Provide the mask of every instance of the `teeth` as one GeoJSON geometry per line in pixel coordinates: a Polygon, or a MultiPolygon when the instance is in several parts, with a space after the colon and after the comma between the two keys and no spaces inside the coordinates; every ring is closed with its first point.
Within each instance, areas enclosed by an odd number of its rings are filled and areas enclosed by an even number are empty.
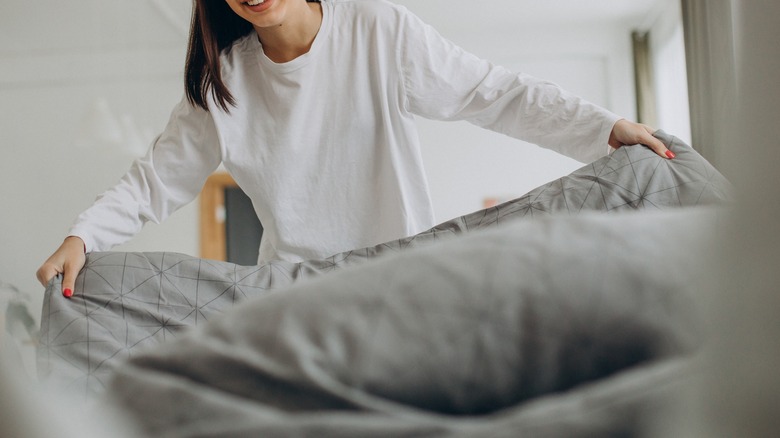
{"type": "Polygon", "coordinates": [[[255,6],[261,4],[265,2],[265,0],[250,0],[246,3],[250,6],[255,6]]]}

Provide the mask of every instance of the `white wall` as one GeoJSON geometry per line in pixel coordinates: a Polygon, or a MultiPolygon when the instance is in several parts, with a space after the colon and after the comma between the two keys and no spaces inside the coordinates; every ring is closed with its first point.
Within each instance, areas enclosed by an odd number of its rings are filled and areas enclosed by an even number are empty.
{"type": "MultiPolygon", "coordinates": [[[[170,110],[182,95],[181,79],[186,38],[154,5],[156,1],[83,0],[66,4],[49,0],[3,0],[0,10],[0,152],[3,210],[0,216],[0,279],[28,292],[39,309],[42,290],[33,277],[36,269],[60,242],[74,217],[90,204],[96,195],[119,179],[137,150],[129,151],[120,144],[79,147],[80,129],[95,102],[104,97],[117,117],[131,117],[141,131],[159,132],[170,110]]],[[[552,80],[627,117],[635,117],[629,33],[642,17],[619,21],[613,19],[550,25],[534,24],[496,26],[492,23],[450,18],[447,9],[430,9],[425,1],[404,0],[407,5],[457,43],[479,55],[518,70],[524,70],[552,80]]],[[[445,124],[423,121],[419,122],[438,220],[443,220],[480,208],[484,196],[515,196],[578,167],[577,163],[525,144],[463,124],[445,124]]],[[[163,250],[197,254],[197,205],[192,205],[177,213],[162,226],[149,226],[135,239],[118,250],[163,250]]],[[[164,0],[179,11],[179,27],[186,22],[188,0],[164,0]]],[[[457,1],[446,3],[457,9],[457,1]]],[[[482,9],[495,3],[483,2],[482,9]]]]}
{"type": "Polygon", "coordinates": [[[652,52],[656,93],[656,105],[658,112],[658,127],[678,137],[688,144],[692,144],[691,132],[690,106],[687,98],[688,94],[685,46],[682,12],[679,0],[661,0],[648,17],[648,24],[646,28],[650,33],[650,47],[652,52]]]}
{"type": "MultiPolygon", "coordinates": [[[[0,220],[0,279],[30,294],[32,309],[40,309],[42,289],[35,279],[35,270],[62,241],[73,218],[91,203],[98,193],[116,182],[129,166],[135,152],[121,149],[120,145],[108,144],[92,149],[76,146],[79,128],[96,99],[105,97],[118,117],[129,116],[143,129],[157,131],[162,129],[170,110],[182,95],[181,79],[186,39],[146,1],[83,0],[78,2],[3,0],[0,10],[0,161],[0,186],[2,205],[0,220]]],[[[168,250],[197,254],[197,219],[194,205],[174,215],[164,226],[150,227],[122,249],[168,250]]]]}

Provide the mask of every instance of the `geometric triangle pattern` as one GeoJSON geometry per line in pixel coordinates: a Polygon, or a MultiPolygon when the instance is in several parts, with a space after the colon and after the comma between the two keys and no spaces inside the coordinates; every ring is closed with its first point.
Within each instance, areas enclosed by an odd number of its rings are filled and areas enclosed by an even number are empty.
{"type": "Polygon", "coordinates": [[[659,210],[692,206],[724,204],[731,199],[732,187],[722,175],[692,148],[673,136],[658,130],[656,134],[676,155],[675,160],[665,160],[641,145],[626,146],[559,179],[538,187],[520,198],[448,221],[420,234],[371,247],[338,254],[328,258],[297,263],[273,262],[260,266],[243,266],[174,253],[108,252],[88,254],[85,266],[78,276],[74,296],[65,300],[59,292],[61,279],[57,278],[47,287],[42,310],[38,363],[40,379],[45,383],[88,398],[103,391],[116,365],[148,348],[177,337],[185,329],[197,326],[249,298],[261,296],[271,289],[279,289],[301,280],[359,264],[374,258],[518,220],[551,215],[573,215],[587,211],[659,210]]]}

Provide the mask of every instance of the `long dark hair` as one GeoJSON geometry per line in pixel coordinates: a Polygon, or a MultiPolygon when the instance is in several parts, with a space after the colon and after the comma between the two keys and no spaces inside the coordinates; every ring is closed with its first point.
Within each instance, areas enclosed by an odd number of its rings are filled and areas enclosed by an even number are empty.
{"type": "MultiPolygon", "coordinates": [[[[235,98],[222,80],[220,56],[221,52],[232,45],[235,41],[254,31],[252,24],[237,15],[224,0],[194,0],[192,17],[185,69],[185,87],[186,95],[191,104],[196,105],[208,111],[207,101],[210,93],[218,105],[225,111],[229,112],[229,106],[236,106],[235,98]]],[[[309,2],[320,0],[305,0],[309,2]]]]}
{"type": "Polygon", "coordinates": [[[191,104],[199,106],[208,111],[207,101],[209,92],[218,105],[225,111],[229,111],[228,105],[235,106],[235,100],[222,79],[221,71],[220,52],[229,47],[237,40],[253,31],[252,25],[235,13],[225,1],[205,0],[194,0],[193,9],[185,70],[185,89],[187,97],[191,104]]]}

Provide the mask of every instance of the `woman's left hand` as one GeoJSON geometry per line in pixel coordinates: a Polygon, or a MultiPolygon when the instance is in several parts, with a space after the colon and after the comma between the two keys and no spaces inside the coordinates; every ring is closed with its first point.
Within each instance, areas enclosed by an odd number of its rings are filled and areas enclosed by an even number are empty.
{"type": "Polygon", "coordinates": [[[675,154],[666,147],[663,142],[656,138],[652,135],[655,130],[648,126],[642,124],[631,122],[625,119],[620,119],[614,126],[609,139],[609,145],[616,149],[625,145],[642,144],[648,147],[661,157],[671,159],[675,158],[675,154]]]}

